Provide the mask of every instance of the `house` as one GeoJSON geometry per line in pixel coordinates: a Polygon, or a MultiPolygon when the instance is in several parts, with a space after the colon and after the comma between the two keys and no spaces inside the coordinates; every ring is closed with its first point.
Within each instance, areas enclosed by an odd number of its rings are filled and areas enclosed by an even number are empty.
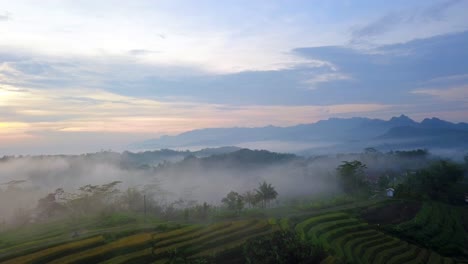
{"type": "Polygon", "coordinates": [[[386,196],[389,197],[393,197],[394,195],[395,190],[392,188],[387,188],[386,191],[386,196]]]}

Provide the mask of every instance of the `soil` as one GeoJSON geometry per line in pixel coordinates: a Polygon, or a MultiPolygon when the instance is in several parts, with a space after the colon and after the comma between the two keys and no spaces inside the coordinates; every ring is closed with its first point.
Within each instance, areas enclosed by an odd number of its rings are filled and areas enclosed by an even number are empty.
{"type": "Polygon", "coordinates": [[[415,217],[419,211],[421,207],[421,203],[413,201],[407,201],[405,202],[401,202],[389,204],[378,208],[374,208],[363,212],[362,217],[368,222],[372,224],[380,224],[384,225],[389,224],[397,224],[408,221],[415,217]]]}

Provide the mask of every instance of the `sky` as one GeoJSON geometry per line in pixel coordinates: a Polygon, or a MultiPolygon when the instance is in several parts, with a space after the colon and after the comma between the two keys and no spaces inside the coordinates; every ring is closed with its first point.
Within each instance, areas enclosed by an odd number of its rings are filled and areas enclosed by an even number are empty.
{"type": "Polygon", "coordinates": [[[466,0],[402,1],[235,0],[230,1],[202,0],[101,1],[83,0],[0,0],[0,154],[74,153],[122,148],[131,143],[167,134],[171,135],[199,128],[244,126],[253,127],[270,125],[283,126],[314,122],[332,117],[348,117],[357,116],[386,119],[403,113],[416,120],[434,116],[454,122],[468,122],[468,5],[466,0]]]}

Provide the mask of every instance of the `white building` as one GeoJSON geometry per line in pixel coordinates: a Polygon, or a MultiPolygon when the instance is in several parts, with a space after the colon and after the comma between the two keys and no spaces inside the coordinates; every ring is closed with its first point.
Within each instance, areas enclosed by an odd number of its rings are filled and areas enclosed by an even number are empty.
{"type": "Polygon", "coordinates": [[[394,195],[395,190],[392,188],[387,188],[386,191],[386,196],[389,197],[393,197],[394,195]]]}

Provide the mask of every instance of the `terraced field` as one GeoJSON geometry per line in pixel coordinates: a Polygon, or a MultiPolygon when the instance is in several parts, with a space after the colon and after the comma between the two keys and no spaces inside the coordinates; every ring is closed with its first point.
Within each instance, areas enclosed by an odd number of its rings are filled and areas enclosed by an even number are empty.
{"type": "Polygon", "coordinates": [[[448,258],[442,250],[466,252],[466,242],[467,236],[460,208],[438,203],[425,203],[413,219],[396,225],[381,226],[370,224],[343,211],[322,211],[312,216],[290,217],[222,222],[209,225],[190,225],[170,224],[162,222],[138,223],[93,229],[88,230],[75,239],[70,237],[70,230],[59,226],[51,226],[52,232],[23,230],[16,231],[10,235],[6,233],[2,234],[3,241],[0,245],[0,263],[109,263],[168,263],[176,258],[180,261],[202,257],[213,257],[218,260],[242,255],[239,250],[246,240],[268,234],[279,229],[287,230],[293,228],[303,238],[315,245],[321,245],[331,254],[322,263],[410,263],[468,263],[464,257],[448,258]]]}
{"type": "Polygon", "coordinates": [[[301,236],[316,245],[320,245],[331,252],[337,258],[350,263],[456,263],[453,259],[442,256],[434,252],[406,242],[395,237],[386,234],[355,218],[345,213],[338,212],[315,216],[305,220],[296,225],[295,229],[301,236]]]}
{"type": "Polygon", "coordinates": [[[267,220],[247,220],[245,221],[225,222],[204,226],[193,225],[166,232],[140,232],[136,234],[125,236],[113,241],[106,241],[103,236],[98,235],[92,237],[42,248],[28,249],[23,252],[21,250],[9,257],[4,256],[3,263],[122,263],[147,263],[158,262],[163,263],[176,255],[186,258],[191,258],[220,255],[224,252],[238,247],[244,243],[247,239],[267,234],[279,228],[276,224],[272,224],[267,220]]]}
{"type": "Polygon", "coordinates": [[[399,236],[406,237],[419,243],[427,247],[449,255],[463,255],[468,256],[468,234],[463,225],[462,208],[439,203],[425,203],[420,211],[415,218],[411,220],[392,227],[392,228],[399,236]]]}

